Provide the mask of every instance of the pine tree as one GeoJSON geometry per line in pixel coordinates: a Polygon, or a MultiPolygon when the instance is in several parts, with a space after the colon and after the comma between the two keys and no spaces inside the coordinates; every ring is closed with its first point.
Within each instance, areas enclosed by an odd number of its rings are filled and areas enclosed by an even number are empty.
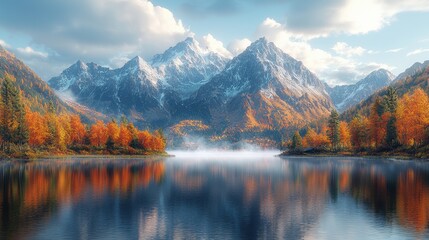
{"type": "Polygon", "coordinates": [[[302,150],[303,145],[302,143],[302,139],[299,133],[297,132],[299,131],[296,131],[293,136],[292,138],[292,142],[290,147],[292,151],[297,152],[303,151],[302,150]]]}
{"type": "Polygon", "coordinates": [[[396,147],[398,144],[398,138],[396,122],[396,113],[398,105],[398,97],[397,92],[394,88],[389,86],[387,90],[387,94],[384,98],[384,109],[385,111],[390,113],[390,117],[386,126],[386,140],[385,140],[387,147],[392,148],[396,147]]]}
{"type": "Polygon", "coordinates": [[[6,75],[4,80],[2,83],[0,92],[1,94],[1,112],[0,133],[4,142],[7,146],[8,150],[11,143],[16,144],[20,146],[28,143],[29,136],[28,129],[26,124],[25,111],[18,88],[15,87],[13,83],[14,79],[10,75],[6,75]]]}
{"type": "Polygon", "coordinates": [[[340,142],[340,133],[339,129],[340,125],[339,115],[337,111],[334,108],[331,112],[331,114],[328,121],[328,127],[327,134],[329,139],[331,143],[331,146],[333,150],[336,150],[340,142]]]}
{"type": "Polygon", "coordinates": [[[15,93],[15,89],[12,81],[7,74],[2,83],[1,88],[1,98],[2,116],[0,130],[3,141],[7,146],[4,146],[7,148],[12,141],[13,135],[13,129],[15,118],[14,120],[13,107],[13,100],[15,93]]]}
{"type": "Polygon", "coordinates": [[[115,143],[111,136],[109,136],[106,142],[106,149],[110,151],[113,150],[114,150],[115,146],[115,143]]]}

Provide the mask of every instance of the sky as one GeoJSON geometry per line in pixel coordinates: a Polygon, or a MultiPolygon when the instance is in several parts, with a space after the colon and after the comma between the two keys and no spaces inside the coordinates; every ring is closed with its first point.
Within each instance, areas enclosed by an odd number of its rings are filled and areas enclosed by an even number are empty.
{"type": "Polygon", "coordinates": [[[252,42],[261,37],[265,37],[291,56],[301,61],[322,80],[331,85],[353,84],[374,70],[381,68],[388,69],[397,75],[416,62],[422,62],[429,59],[429,31],[426,24],[429,20],[429,0],[228,0],[46,0],[2,0],[0,11],[0,44],[26,63],[45,80],[58,75],[66,68],[79,60],[96,63],[113,68],[121,67],[126,61],[138,55],[149,61],[152,57],[190,36],[198,40],[201,45],[226,57],[232,58],[243,51],[252,42]]]}

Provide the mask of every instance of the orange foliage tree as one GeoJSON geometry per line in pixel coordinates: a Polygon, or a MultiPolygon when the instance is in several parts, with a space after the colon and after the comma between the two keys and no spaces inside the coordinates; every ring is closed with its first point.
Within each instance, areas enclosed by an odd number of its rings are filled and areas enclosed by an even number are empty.
{"type": "Polygon", "coordinates": [[[423,144],[429,127],[429,97],[422,89],[418,88],[410,95],[406,94],[400,99],[398,108],[397,113],[397,123],[398,135],[400,142],[404,145],[410,146],[412,145],[419,146],[423,144]]]}
{"type": "Polygon", "coordinates": [[[119,146],[125,147],[129,146],[130,143],[132,139],[132,134],[128,127],[123,124],[121,124],[119,132],[119,135],[118,142],[117,142],[119,146]]]}
{"type": "Polygon", "coordinates": [[[303,139],[303,145],[304,147],[323,148],[329,146],[330,142],[328,136],[324,134],[320,133],[319,135],[314,129],[310,128],[308,128],[307,132],[303,139]]]}
{"type": "Polygon", "coordinates": [[[383,145],[383,143],[386,137],[386,128],[387,122],[389,118],[388,113],[384,113],[384,109],[382,101],[380,98],[377,98],[373,104],[371,108],[369,120],[369,129],[371,140],[371,144],[375,147],[377,148],[383,145]]]}
{"type": "Polygon", "coordinates": [[[370,142],[369,139],[369,120],[365,117],[358,115],[351,121],[350,126],[351,142],[354,148],[357,149],[368,147],[370,142]]]}
{"type": "Polygon", "coordinates": [[[340,138],[340,144],[342,148],[349,148],[351,145],[351,137],[349,127],[347,122],[341,121],[339,126],[340,138]]]}
{"type": "Polygon", "coordinates": [[[103,121],[98,120],[95,124],[91,126],[89,138],[92,146],[96,146],[99,147],[104,146],[108,138],[108,135],[107,128],[103,122],[103,121]]]}
{"type": "Polygon", "coordinates": [[[79,115],[71,115],[70,118],[70,134],[71,142],[74,144],[83,144],[86,134],[87,134],[85,125],[82,123],[80,118],[79,115]]]}
{"type": "Polygon", "coordinates": [[[37,147],[41,146],[45,144],[48,136],[48,128],[45,119],[40,113],[30,111],[27,107],[26,112],[26,123],[28,127],[29,133],[29,142],[30,146],[37,147]]]}

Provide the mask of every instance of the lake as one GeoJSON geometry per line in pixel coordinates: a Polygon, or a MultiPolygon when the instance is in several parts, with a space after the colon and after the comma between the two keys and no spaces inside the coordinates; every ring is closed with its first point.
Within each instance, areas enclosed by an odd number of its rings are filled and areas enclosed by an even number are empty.
{"type": "Polygon", "coordinates": [[[277,152],[213,152],[175,152],[176,157],[162,159],[78,159],[40,160],[28,162],[10,161],[0,162],[0,239],[219,239],[429,239],[429,162],[417,161],[402,161],[378,158],[328,157],[274,157],[277,152]]]}

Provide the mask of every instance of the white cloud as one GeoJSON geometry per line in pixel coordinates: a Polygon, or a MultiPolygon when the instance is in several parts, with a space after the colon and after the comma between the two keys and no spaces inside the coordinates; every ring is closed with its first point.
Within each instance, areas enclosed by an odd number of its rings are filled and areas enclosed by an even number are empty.
{"type": "Polygon", "coordinates": [[[204,47],[211,51],[216,53],[226,58],[231,58],[232,56],[232,54],[224,47],[222,42],[214,38],[211,34],[207,34],[206,36],[203,36],[200,42],[201,42],[202,47],[204,47]]]}
{"type": "Polygon", "coordinates": [[[419,48],[421,49],[417,49],[408,53],[407,52],[407,56],[417,55],[422,53],[429,52],[429,49],[425,49],[419,48]]]}
{"type": "MultiPolygon", "coordinates": [[[[53,53],[58,55],[63,62],[73,63],[78,59],[97,62],[101,64],[110,64],[109,60],[123,53],[130,53],[134,55],[141,55],[146,58],[163,51],[174,44],[192,34],[189,29],[184,26],[181,21],[176,19],[171,11],[165,8],[154,5],[150,0],[88,0],[61,0],[53,1],[49,0],[27,1],[24,9],[19,1],[5,0],[0,9],[0,28],[13,33],[22,34],[31,38],[31,42],[41,46],[53,53]]],[[[57,64],[52,59],[51,64],[57,64]]],[[[59,73],[50,73],[51,76],[59,73]]]]}
{"type": "Polygon", "coordinates": [[[304,36],[298,36],[294,34],[273,19],[267,18],[259,27],[255,34],[257,38],[264,36],[270,41],[274,42],[276,46],[280,48],[285,52],[300,61],[324,81],[331,85],[340,85],[353,83],[361,79],[374,70],[381,68],[391,70],[393,67],[378,63],[364,63],[351,60],[351,59],[340,56],[335,56],[323,50],[312,47],[304,36]]]}
{"type": "Polygon", "coordinates": [[[396,53],[401,51],[403,49],[401,48],[394,48],[396,49],[391,49],[384,51],[387,53],[396,53]]]}
{"type": "Polygon", "coordinates": [[[1,46],[5,48],[10,48],[10,44],[9,46],[4,40],[0,39],[0,46],[1,46]]]}
{"type": "Polygon", "coordinates": [[[245,38],[243,39],[235,40],[231,42],[228,46],[229,51],[235,56],[243,52],[247,47],[251,45],[251,41],[249,39],[245,38]]]}
{"type": "Polygon", "coordinates": [[[304,0],[291,0],[285,3],[286,7],[286,20],[288,28],[295,33],[301,33],[311,37],[325,36],[334,33],[364,34],[373,31],[379,30],[384,26],[389,24],[394,20],[396,15],[402,12],[422,11],[429,11],[429,5],[427,0],[409,0],[405,1],[401,0],[328,0],[324,1],[304,0]]]}
{"type": "Polygon", "coordinates": [[[359,56],[363,55],[367,50],[361,47],[353,47],[344,42],[337,42],[333,47],[332,49],[338,54],[344,56],[351,57],[356,55],[359,56]]]}
{"type": "Polygon", "coordinates": [[[46,58],[49,56],[48,53],[43,52],[34,50],[34,49],[28,46],[24,48],[17,48],[18,53],[27,57],[31,57],[46,58]]]}

